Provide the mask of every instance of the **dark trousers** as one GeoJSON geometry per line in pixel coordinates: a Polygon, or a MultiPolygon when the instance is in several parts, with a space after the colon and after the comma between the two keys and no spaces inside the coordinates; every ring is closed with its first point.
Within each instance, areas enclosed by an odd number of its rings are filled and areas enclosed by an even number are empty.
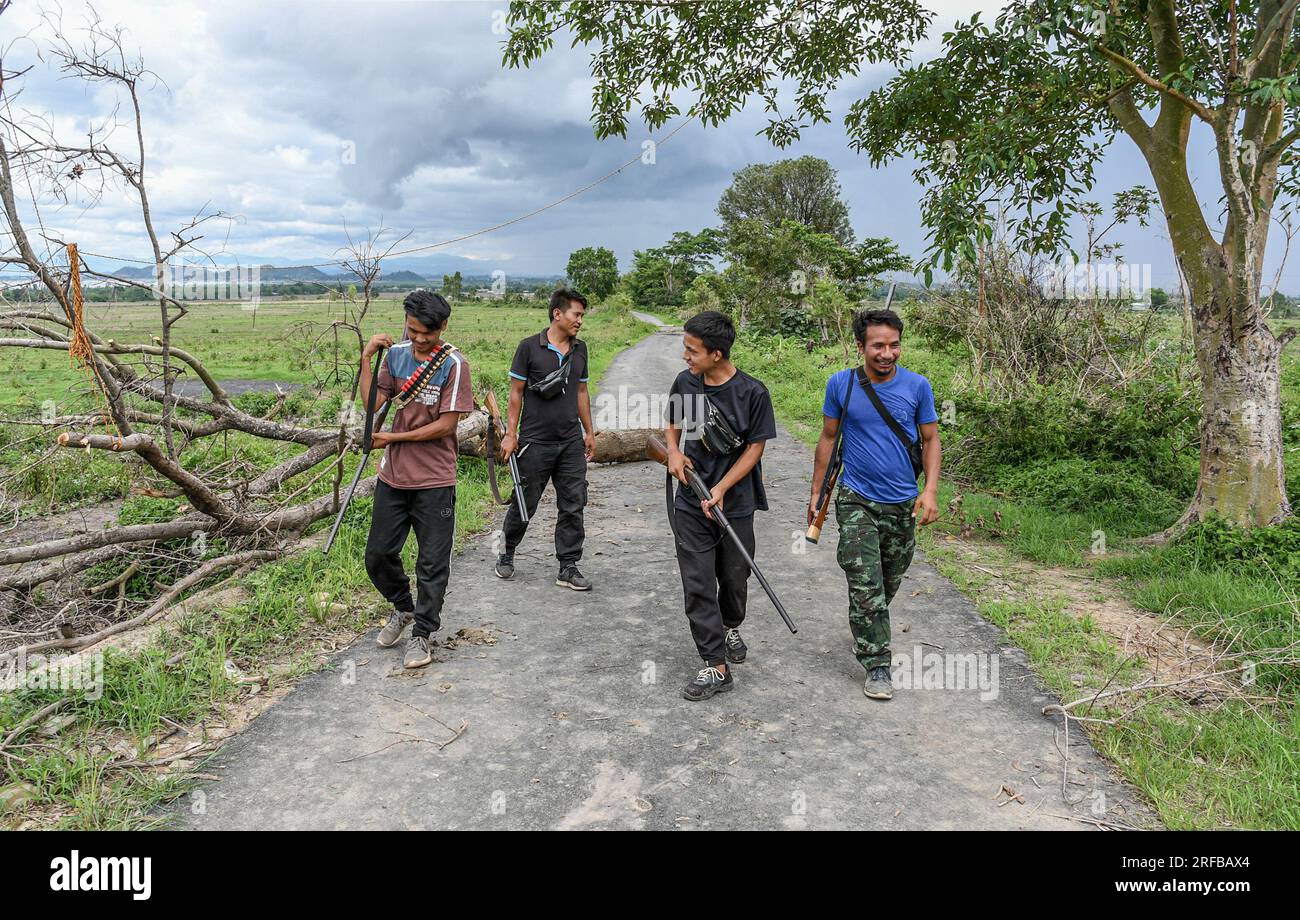
{"type": "Polygon", "coordinates": [[[425,489],[397,489],[380,480],[376,485],[372,518],[365,555],[367,572],[376,589],[398,610],[415,612],[413,635],[426,637],[438,630],[450,569],[450,560],[455,530],[455,486],[425,489]],[[402,564],[401,553],[413,526],[418,547],[416,566],[417,602],[413,604],[409,581],[402,564]]]}
{"type": "MultiPolygon", "coordinates": [[[[525,502],[531,520],[548,482],[554,482],[557,502],[557,519],[554,537],[556,559],[562,568],[568,564],[576,564],[582,557],[585,534],[583,512],[587,499],[586,461],[583,442],[580,438],[558,443],[528,442],[526,450],[518,457],[520,474],[524,481],[525,502]]],[[[507,555],[512,555],[526,532],[528,524],[522,521],[516,503],[511,501],[503,527],[507,555]]]]}
{"type": "MultiPolygon", "coordinates": [[[[725,662],[725,633],[727,629],[739,627],[744,620],[750,569],[733,542],[718,525],[707,520],[702,513],[685,512],[678,509],[675,515],[676,550],[683,587],[686,613],[698,652],[706,664],[714,665],[725,662]]],[[[752,514],[742,517],[728,519],[747,551],[753,556],[755,545],[752,514]]]]}

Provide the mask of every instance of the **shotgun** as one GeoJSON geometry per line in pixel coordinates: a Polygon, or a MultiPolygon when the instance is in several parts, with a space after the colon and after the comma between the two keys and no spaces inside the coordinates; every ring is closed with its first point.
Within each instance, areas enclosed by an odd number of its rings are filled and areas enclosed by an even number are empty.
{"type": "MultiPolygon", "coordinates": [[[[838,483],[843,464],[843,440],[844,422],[847,417],[846,410],[841,416],[834,443],[819,493],[814,518],[805,535],[806,541],[817,545],[828,513],[831,498],[838,483]]],[[[885,304],[884,309],[890,309],[897,282],[891,282],[885,304]]],[[[851,394],[854,381],[851,375],[848,393],[851,394]]],[[[847,395],[844,406],[847,411],[848,400],[847,395]]]]}
{"type": "Polygon", "coordinates": [[[384,358],[384,348],[380,347],[376,353],[377,360],[373,372],[367,406],[362,443],[362,458],[341,504],[324,549],[325,555],[329,553],[358,484],[364,473],[373,447],[372,436],[374,431],[382,429],[391,401],[386,401],[376,414],[375,406],[378,387],[379,372],[384,358]]]}
{"type": "MultiPolygon", "coordinates": [[[[718,506],[714,506],[710,512],[734,544],[768,596],[779,614],[792,634],[797,633],[797,628],[773,589],[756,564],[753,558],[718,506]]],[[[666,467],[668,459],[668,451],[663,441],[651,435],[647,442],[646,457],[666,467]]],[[[686,470],[689,486],[701,501],[709,501],[712,497],[708,486],[694,469],[688,466],[686,470]]],[[[669,474],[669,521],[671,526],[673,513],[671,486],[671,474],[669,474]]]]}
{"type": "MultiPolygon", "coordinates": [[[[497,450],[493,442],[493,433],[499,438],[504,437],[505,430],[495,393],[489,389],[484,398],[484,404],[489,417],[488,436],[486,440],[486,450],[489,484],[495,500],[499,505],[505,505],[510,502],[501,498],[495,475],[497,450]]],[[[526,505],[522,478],[517,461],[519,450],[512,452],[507,461],[513,484],[513,495],[521,520],[525,524],[529,522],[529,515],[526,505]]]]}

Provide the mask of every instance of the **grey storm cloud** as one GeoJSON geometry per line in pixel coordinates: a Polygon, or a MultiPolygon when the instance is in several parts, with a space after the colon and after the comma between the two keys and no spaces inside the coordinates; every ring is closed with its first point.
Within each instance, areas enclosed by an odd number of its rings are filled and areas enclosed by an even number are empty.
{"type": "MultiPolygon", "coordinates": [[[[626,137],[597,141],[592,131],[589,52],[564,42],[525,71],[502,68],[499,24],[505,0],[478,2],[319,3],[230,1],[219,5],[183,0],[159,6],[103,0],[95,4],[108,22],[121,23],[167,86],[146,98],[155,213],[164,227],[178,227],[203,204],[239,216],[229,233],[229,253],[281,263],[335,258],[346,236],[382,226],[411,234],[410,246],[442,241],[508,220],[564,197],[638,155],[650,132],[633,122],[626,137]]],[[[793,147],[779,151],[758,134],[766,118],[756,102],[715,130],[691,123],[658,149],[653,166],[636,162],[607,182],[523,222],[434,251],[514,273],[560,273],[573,248],[608,245],[627,269],[633,251],[659,245],[676,231],[716,224],[716,202],[735,172],[748,164],[809,154],[826,158],[838,172],[857,236],[890,236],[909,256],[920,257],[927,246],[918,207],[925,193],[912,179],[906,159],[876,170],[848,148],[840,120],[850,104],[889,76],[869,67],[832,94],[832,124],[813,126],[793,147]]],[[[38,70],[29,75],[23,102],[58,113],[72,124],[112,108],[110,99],[38,70]]],[[[54,214],[77,224],[80,236],[114,252],[139,250],[142,239],[124,229],[138,223],[128,200],[54,214]]],[[[1158,221],[1148,228],[1122,228],[1126,257],[1155,265],[1155,284],[1174,282],[1165,229],[1158,221]]],[[[1106,203],[1115,190],[1151,180],[1132,145],[1120,138],[1109,151],[1094,198],[1106,203]]],[[[1213,180],[1213,159],[1207,152],[1202,172],[1213,180]]],[[[77,15],[75,4],[64,2],[66,18],[77,15]]]]}

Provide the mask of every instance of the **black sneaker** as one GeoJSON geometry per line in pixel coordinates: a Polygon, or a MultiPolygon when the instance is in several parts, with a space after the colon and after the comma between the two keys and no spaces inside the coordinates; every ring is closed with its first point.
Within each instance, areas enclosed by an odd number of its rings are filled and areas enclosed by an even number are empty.
{"type": "Polygon", "coordinates": [[[586,577],[581,574],[575,564],[562,567],[556,581],[556,585],[570,588],[577,591],[586,591],[591,590],[592,584],[586,577]]]}
{"type": "Polygon", "coordinates": [[[509,554],[499,554],[494,570],[497,577],[508,580],[514,577],[514,571],[513,556],[509,554]]]}
{"type": "Polygon", "coordinates": [[[864,695],[871,699],[884,700],[892,699],[893,692],[890,669],[885,666],[876,666],[870,670],[863,689],[864,695]]]}
{"type": "Polygon", "coordinates": [[[744,662],[747,656],[747,647],[740,635],[738,628],[729,628],[726,632],[725,641],[727,662],[738,663],[744,662]]]}
{"type": "Polygon", "coordinates": [[[709,666],[699,670],[695,678],[683,688],[683,697],[691,701],[699,701],[707,699],[719,692],[726,692],[733,688],[734,683],[730,669],[723,674],[717,667],[709,666]]]}

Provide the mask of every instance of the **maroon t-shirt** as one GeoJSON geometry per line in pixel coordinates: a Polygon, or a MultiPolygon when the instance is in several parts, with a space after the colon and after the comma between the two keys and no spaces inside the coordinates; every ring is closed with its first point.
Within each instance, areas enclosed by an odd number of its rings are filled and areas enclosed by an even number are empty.
{"type": "MultiPolygon", "coordinates": [[[[453,429],[453,434],[430,441],[392,443],[385,448],[379,467],[379,478],[392,487],[403,489],[428,489],[455,485],[458,442],[453,429]]],[[[399,434],[423,427],[435,421],[444,412],[467,413],[473,410],[474,404],[468,360],[457,350],[453,350],[419,394],[393,417],[388,429],[399,434]]],[[[389,398],[421,363],[413,356],[411,342],[400,342],[389,350],[381,366],[378,378],[379,391],[389,398]]]]}

